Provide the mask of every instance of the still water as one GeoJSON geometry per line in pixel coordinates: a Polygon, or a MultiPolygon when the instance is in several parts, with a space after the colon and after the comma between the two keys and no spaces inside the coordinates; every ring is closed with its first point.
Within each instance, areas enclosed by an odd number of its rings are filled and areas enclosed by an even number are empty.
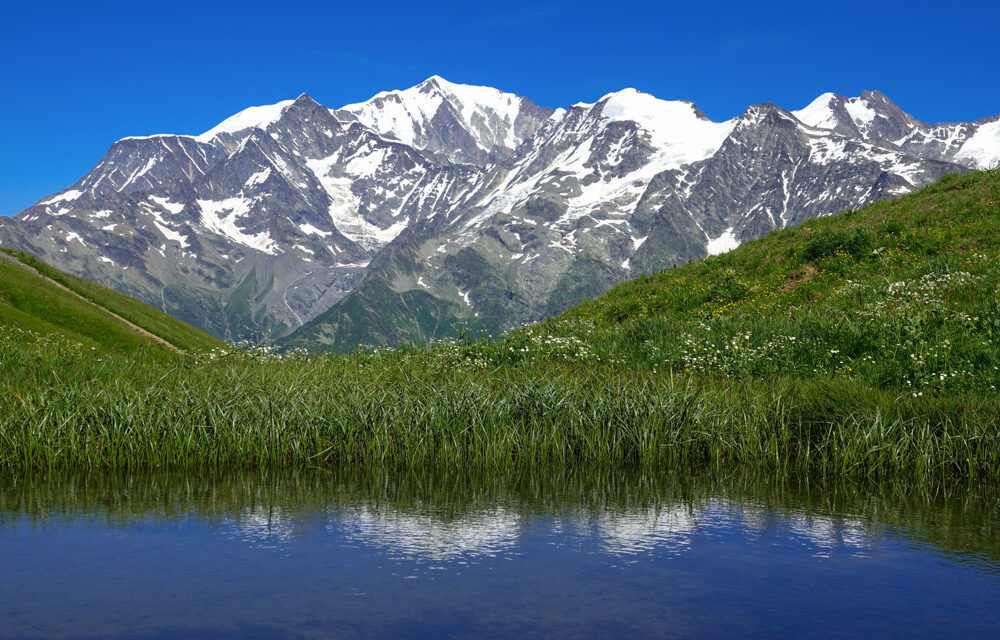
{"type": "Polygon", "coordinates": [[[0,637],[700,637],[1000,637],[1000,506],[995,489],[971,484],[841,484],[796,478],[596,471],[529,472],[505,474],[380,471],[345,473],[327,471],[220,475],[42,476],[0,477],[0,637]]]}

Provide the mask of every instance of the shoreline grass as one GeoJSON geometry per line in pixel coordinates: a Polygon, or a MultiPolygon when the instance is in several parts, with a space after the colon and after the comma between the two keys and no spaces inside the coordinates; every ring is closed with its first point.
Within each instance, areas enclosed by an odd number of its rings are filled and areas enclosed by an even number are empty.
{"type": "Polygon", "coordinates": [[[332,356],[262,363],[259,357],[235,353],[216,363],[152,368],[140,362],[107,361],[102,370],[64,377],[71,369],[10,389],[0,399],[0,468],[44,470],[78,468],[126,469],[193,467],[232,468],[393,464],[398,465],[480,466],[497,469],[523,465],[614,463],[658,467],[688,464],[752,466],[850,476],[908,473],[997,477],[1000,463],[1000,398],[968,393],[915,399],[884,390],[864,389],[849,380],[700,381],[696,378],[567,366],[499,372],[485,378],[464,370],[423,366],[399,353],[367,358],[332,356]]]}

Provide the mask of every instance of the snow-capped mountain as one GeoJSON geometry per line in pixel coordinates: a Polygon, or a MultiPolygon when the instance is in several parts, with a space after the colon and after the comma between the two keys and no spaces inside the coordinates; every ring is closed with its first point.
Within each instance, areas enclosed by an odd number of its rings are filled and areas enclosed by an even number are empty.
{"type": "Polygon", "coordinates": [[[383,136],[440,156],[445,162],[484,165],[504,158],[535,132],[552,110],[539,107],[525,98],[488,87],[453,84],[438,76],[433,76],[419,85],[403,91],[382,92],[363,103],[347,105],[336,111],[338,117],[356,120],[383,136]]]}
{"type": "Polygon", "coordinates": [[[664,101],[631,88],[554,111],[495,89],[453,84],[435,76],[409,90],[381,93],[366,102],[330,110],[305,95],[273,105],[248,108],[198,136],[168,135],[126,138],[114,143],[104,158],[73,186],[0,223],[0,242],[33,253],[57,266],[131,294],[224,338],[267,335],[310,348],[349,348],[359,344],[450,335],[457,323],[492,333],[549,316],[624,279],[734,247],[777,228],[912,191],[946,174],[1000,163],[1000,117],[969,123],[929,125],[908,115],[877,91],[850,98],[825,93],[803,109],[789,112],[766,102],[724,122],[713,122],[688,101],[664,101]]]}
{"type": "Polygon", "coordinates": [[[405,242],[393,243],[370,267],[363,281],[342,301],[298,331],[289,342],[305,346],[353,344],[371,334],[406,337],[399,327],[420,335],[430,335],[457,321],[491,332],[548,317],[627,278],[730,249],[771,230],[912,191],[946,173],[966,170],[957,164],[928,159],[806,123],[770,103],[753,107],[729,122],[712,122],[689,102],[667,102],[631,89],[607,95],[594,104],[579,104],[556,112],[509,158],[487,169],[465,196],[411,225],[405,242]]]}
{"type": "Polygon", "coordinates": [[[824,93],[804,109],[792,112],[803,124],[831,131],[923,157],[959,163],[972,168],[985,169],[1000,165],[1000,116],[967,123],[945,123],[930,125],[905,113],[884,95],[877,91],[864,91],[860,97],[848,98],[830,93],[824,93]]]}

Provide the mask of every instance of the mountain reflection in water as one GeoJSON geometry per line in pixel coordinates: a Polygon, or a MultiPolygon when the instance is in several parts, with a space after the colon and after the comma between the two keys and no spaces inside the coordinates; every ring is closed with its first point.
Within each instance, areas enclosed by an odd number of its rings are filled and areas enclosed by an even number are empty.
{"type": "Polygon", "coordinates": [[[853,484],[794,477],[578,469],[509,473],[377,470],[353,473],[326,471],[189,475],[164,473],[116,477],[97,474],[4,477],[0,490],[0,636],[183,636],[187,635],[402,636],[438,635],[699,636],[793,633],[895,635],[978,634],[1000,625],[1000,513],[995,487],[949,482],[853,484]]]}

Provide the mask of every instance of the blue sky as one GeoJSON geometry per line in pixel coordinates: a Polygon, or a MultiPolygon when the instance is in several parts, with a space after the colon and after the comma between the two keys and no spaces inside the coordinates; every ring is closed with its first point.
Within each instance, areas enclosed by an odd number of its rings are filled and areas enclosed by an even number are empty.
{"type": "Polygon", "coordinates": [[[715,120],[730,118],[751,104],[770,101],[789,109],[800,108],[825,90],[853,96],[865,89],[880,89],[914,116],[930,122],[978,119],[1000,113],[996,25],[1000,23],[1000,3],[971,0],[957,5],[895,1],[846,3],[664,2],[507,1],[502,3],[438,2],[195,2],[137,3],[133,2],[7,3],[0,24],[0,215],[11,214],[72,183],[98,161],[117,138],[163,132],[198,134],[245,107],[276,102],[305,92],[330,107],[366,99],[380,90],[408,87],[436,73],[454,82],[490,85],[527,96],[541,105],[563,106],[631,86],[666,99],[690,99],[715,120]]]}

